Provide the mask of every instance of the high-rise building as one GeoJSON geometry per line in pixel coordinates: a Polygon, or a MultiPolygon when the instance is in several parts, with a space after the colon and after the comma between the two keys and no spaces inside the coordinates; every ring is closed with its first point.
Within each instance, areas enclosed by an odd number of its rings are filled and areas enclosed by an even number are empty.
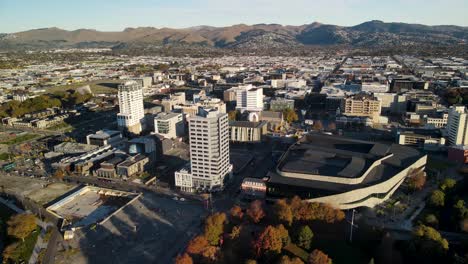
{"type": "Polygon", "coordinates": [[[247,85],[245,86],[241,86],[237,88],[236,99],[237,104],[236,108],[242,111],[263,111],[263,88],[254,87],[251,85],[247,85]]]}
{"type": "Polygon", "coordinates": [[[144,114],[143,93],[142,86],[134,81],[129,81],[125,83],[118,86],[118,91],[119,107],[120,111],[117,116],[117,121],[119,128],[126,130],[131,133],[138,134],[144,129],[144,114]]]}
{"type": "Polygon", "coordinates": [[[228,115],[224,113],[220,113],[217,109],[205,109],[200,111],[198,116],[188,118],[189,126],[190,153],[191,159],[191,164],[190,168],[185,168],[175,173],[175,185],[185,191],[223,189],[225,178],[232,171],[232,167],[230,163],[229,146],[229,130],[228,115]]]}
{"type": "Polygon", "coordinates": [[[448,118],[447,127],[448,141],[449,145],[468,145],[468,112],[465,106],[452,106],[449,111],[448,118]]]}

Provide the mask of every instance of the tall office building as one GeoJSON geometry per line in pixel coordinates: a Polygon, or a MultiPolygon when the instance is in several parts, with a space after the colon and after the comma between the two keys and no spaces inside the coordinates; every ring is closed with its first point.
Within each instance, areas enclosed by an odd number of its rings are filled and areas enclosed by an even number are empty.
{"type": "Polygon", "coordinates": [[[126,130],[131,133],[138,134],[144,129],[144,114],[143,93],[142,86],[134,81],[129,81],[125,83],[118,86],[118,91],[119,107],[120,111],[117,116],[117,121],[119,128],[126,130]]]}
{"type": "Polygon", "coordinates": [[[229,130],[228,115],[224,113],[220,113],[218,109],[204,109],[199,111],[199,116],[189,117],[189,134],[191,163],[190,168],[187,167],[175,173],[175,180],[176,186],[180,187],[183,191],[206,190],[223,189],[225,177],[231,173],[232,167],[230,163],[229,146],[229,130]]]}
{"type": "Polygon", "coordinates": [[[468,145],[468,112],[465,106],[452,106],[449,111],[448,119],[447,128],[448,139],[449,145],[468,145]]]}
{"type": "Polygon", "coordinates": [[[236,94],[236,100],[237,104],[236,108],[241,111],[263,111],[263,88],[258,88],[251,85],[247,85],[245,86],[238,86],[236,94]]]}

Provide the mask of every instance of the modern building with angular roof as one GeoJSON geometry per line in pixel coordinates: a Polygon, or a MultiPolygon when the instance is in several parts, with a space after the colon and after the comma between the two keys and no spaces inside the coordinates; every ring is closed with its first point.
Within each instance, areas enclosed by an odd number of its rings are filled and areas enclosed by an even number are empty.
{"type": "Polygon", "coordinates": [[[389,145],[385,144],[350,139],[341,137],[317,134],[310,134],[305,136],[297,143],[290,147],[280,160],[275,171],[269,172],[267,184],[267,194],[269,198],[291,197],[297,195],[312,202],[321,202],[331,204],[340,209],[349,209],[359,207],[373,207],[389,198],[407,177],[413,174],[423,172],[427,161],[427,156],[412,148],[394,144],[389,145]]]}

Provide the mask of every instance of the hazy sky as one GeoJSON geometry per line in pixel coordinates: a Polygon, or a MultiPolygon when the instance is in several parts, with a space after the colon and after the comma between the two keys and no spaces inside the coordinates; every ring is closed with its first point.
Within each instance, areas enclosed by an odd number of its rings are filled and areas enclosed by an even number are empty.
{"type": "Polygon", "coordinates": [[[82,28],[87,28],[108,31],[120,31],[127,27],[147,26],[180,28],[201,25],[223,26],[243,23],[247,24],[266,23],[273,23],[295,25],[307,24],[315,21],[323,23],[334,24],[346,26],[358,24],[370,20],[382,20],[386,22],[400,22],[417,23],[433,25],[450,24],[468,26],[468,0],[280,0],[164,0],[21,0],[0,0],[0,32],[8,33],[43,27],[57,27],[70,30],[82,28]]]}

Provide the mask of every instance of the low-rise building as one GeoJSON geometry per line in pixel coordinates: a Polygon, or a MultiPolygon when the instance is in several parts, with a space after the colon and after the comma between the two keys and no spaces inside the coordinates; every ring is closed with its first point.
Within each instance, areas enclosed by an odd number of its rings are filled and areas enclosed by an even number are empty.
{"type": "Polygon", "coordinates": [[[117,165],[116,169],[117,175],[124,178],[128,178],[133,176],[137,174],[143,173],[145,170],[145,165],[149,162],[149,158],[143,155],[139,154],[130,157],[121,163],[117,165]]]}
{"type": "Polygon", "coordinates": [[[162,136],[166,138],[172,139],[183,136],[185,131],[185,126],[182,113],[160,113],[155,117],[154,121],[155,133],[162,136]]]}
{"type": "Polygon", "coordinates": [[[240,121],[232,121],[229,123],[230,133],[230,142],[261,142],[262,138],[267,132],[267,122],[265,121],[258,122],[240,121]]]}

